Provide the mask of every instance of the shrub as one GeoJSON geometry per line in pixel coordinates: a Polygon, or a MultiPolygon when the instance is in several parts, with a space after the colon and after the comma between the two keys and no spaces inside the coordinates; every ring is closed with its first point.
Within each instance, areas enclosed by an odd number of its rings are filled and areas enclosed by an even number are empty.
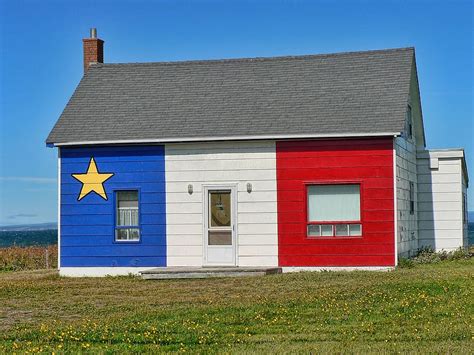
{"type": "Polygon", "coordinates": [[[401,268],[412,268],[414,267],[414,263],[412,259],[404,258],[403,257],[398,260],[398,267],[401,268]]]}
{"type": "Polygon", "coordinates": [[[417,250],[416,255],[412,258],[400,258],[398,262],[398,267],[403,268],[411,268],[418,264],[431,264],[438,263],[445,260],[449,261],[465,259],[468,259],[474,256],[474,248],[467,249],[461,247],[453,251],[449,251],[443,250],[439,252],[435,252],[431,247],[423,247],[417,250]]]}
{"type": "Polygon", "coordinates": [[[453,251],[449,251],[443,250],[439,252],[435,252],[432,248],[428,247],[424,247],[419,249],[416,255],[413,259],[414,264],[418,264],[437,263],[444,260],[450,260],[448,261],[454,260],[469,259],[472,255],[468,249],[461,247],[453,251]]]}
{"type": "Polygon", "coordinates": [[[468,249],[464,248],[460,248],[448,253],[447,258],[447,260],[455,260],[468,259],[473,256],[473,253],[468,249]]]}
{"type": "Polygon", "coordinates": [[[419,249],[418,250],[414,258],[413,257],[413,262],[417,264],[422,264],[435,263],[440,262],[440,261],[445,259],[444,254],[443,256],[444,251],[442,252],[437,253],[430,247],[423,247],[419,249]]]}
{"type": "Polygon", "coordinates": [[[0,248],[0,271],[13,271],[29,270],[53,268],[52,269],[57,268],[57,244],[45,247],[16,247],[0,248]]]}

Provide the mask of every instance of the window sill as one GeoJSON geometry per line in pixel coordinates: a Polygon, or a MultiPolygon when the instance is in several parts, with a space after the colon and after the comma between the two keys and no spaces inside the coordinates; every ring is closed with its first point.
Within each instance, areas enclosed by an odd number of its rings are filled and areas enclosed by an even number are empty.
{"type": "Polygon", "coordinates": [[[141,242],[141,239],[137,240],[116,240],[115,238],[114,243],[123,244],[137,244],[141,242]]]}

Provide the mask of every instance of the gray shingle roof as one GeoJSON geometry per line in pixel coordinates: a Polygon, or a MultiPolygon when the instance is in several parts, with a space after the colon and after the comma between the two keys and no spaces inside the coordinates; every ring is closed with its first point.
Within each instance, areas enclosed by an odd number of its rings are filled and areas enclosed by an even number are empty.
{"type": "Polygon", "coordinates": [[[395,133],[403,131],[414,52],[413,47],[375,51],[286,57],[154,63],[98,64],[92,66],[83,78],[47,139],[47,144],[140,141],[163,141],[253,137],[332,136],[395,133]]]}

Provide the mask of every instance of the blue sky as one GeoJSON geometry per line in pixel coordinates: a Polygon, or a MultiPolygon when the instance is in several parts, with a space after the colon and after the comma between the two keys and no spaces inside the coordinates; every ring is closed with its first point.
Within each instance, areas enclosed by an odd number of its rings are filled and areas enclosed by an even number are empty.
{"type": "MultiPolygon", "coordinates": [[[[415,46],[428,148],[462,147],[466,149],[471,176],[474,182],[473,111],[473,1],[463,1],[215,1],[40,1],[0,0],[0,84],[0,225],[49,222],[56,221],[57,211],[56,150],[45,147],[44,141],[82,76],[82,38],[88,36],[89,27],[97,27],[100,38],[105,40],[105,62],[135,62],[311,54],[415,46]]],[[[474,210],[474,187],[469,194],[470,209],[474,210]]]]}

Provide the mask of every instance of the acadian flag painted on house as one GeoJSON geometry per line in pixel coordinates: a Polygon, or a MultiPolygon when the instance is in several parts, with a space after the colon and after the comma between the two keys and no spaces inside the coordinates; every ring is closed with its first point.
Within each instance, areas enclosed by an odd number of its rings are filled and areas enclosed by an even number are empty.
{"type": "Polygon", "coordinates": [[[467,200],[468,174],[462,149],[426,150],[414,48],[303,56],[157,63],[103,64],[103,42],[95,36],[85,40],[84,76],[47,140],[47,145],[59,148],[60,191],[59,195],[60,273],[64,275],[114,275],[135,273],[156,267],[249,266],[280,267],[285,271],[340,268],[383,269],[394,267],[399,257],[411,256],[421,246],[450,250],[467,245],[467,200]]]}

